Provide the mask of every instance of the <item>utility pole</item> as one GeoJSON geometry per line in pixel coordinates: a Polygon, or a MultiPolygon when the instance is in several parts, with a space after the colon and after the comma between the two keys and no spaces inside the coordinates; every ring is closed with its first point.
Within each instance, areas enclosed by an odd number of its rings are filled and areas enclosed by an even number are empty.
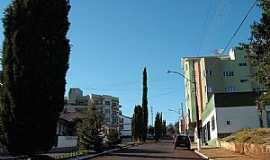
{"type": "Polygon", "coordinates": [[[191,80],[181,73],[176,71],[170,71],[170,70],[166,73],[174,73],[179,75],[185,79],[186,80],[193,84],[195,89],[195,101],[196,115],[196,119],[197,135],[197,150],[200,151],[201,147],[201,133],[200,128],[201,124],[200,126],[199,113],[199,109],[197,99],[197,88],[196,84],[195,69],[194,60],[192,60],[193,66],[193,68],[194,80],[191,80]]]}
{"type": "Polygon", "coordinates": [[[183,107],[183,103],[181,103],[181,111],[182,115],[181,113],[182,119],[184,119],[184,114],[183,107]]]}
{"type": "Polygon", "coordinates": [[[199,108],[197,98],[197,87],[195,73],[195,64],[194,60],[192,60],[193,66],[194,81],[193,82],[195,90],[195,102],[196,114],[196,118],[197,134],[197,148],[199,152],[201,148],[201,134],[200,127],[201,123],[200,125],[199,112],[199,108]]]}
{"type": "Polygon", "coordinates": [[[181,128],[183,127],[183,129],[182,128],[184,134],[186,134],[186,120],[185,120],[185,116],[184,116],[184,108],[183,108],[184,107],[183,103],[181,103],[181,116],[182,116],[181,123],[182,125],[181,128]],[[183,124],[182,124],[183,123],[183,124]]]}

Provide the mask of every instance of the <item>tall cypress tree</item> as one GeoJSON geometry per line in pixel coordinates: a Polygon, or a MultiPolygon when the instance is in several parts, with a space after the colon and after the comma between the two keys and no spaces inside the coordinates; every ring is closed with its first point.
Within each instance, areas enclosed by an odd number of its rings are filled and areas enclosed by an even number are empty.
{"type": "Polygon", "coordinates": [[[57,122],[64,105],[65,81],[66,74],[68,67],[68,62],[70,50],[69,41],[66,36],[69,27],[68,14],[70,7],[68,0],[13,0],[5,11],[5,15],[3,20],[4,30],[3,57],[2,65],[3,71],[3,93],[1,93],[1,114],[5,136],[4,140],[10,153],[15,154],[31,154],[38,153],[50,150],[55,142],[55,138],[57,122]]]}
{"type": "Polygon", "coordinates": [[[162,136],[166,136],[167,131],[166,124],[166,120],[163,120],[162,123],[162,136]]]}
{"type": "Polygon", "coordinates": [[[156,115],[155,122],[155,127],[154,125],[155,133],[155,140],[157,141],[161,138],[162,134],[162,114],[158,112],[156,115]]]}
{"type": "Polygon", "coordinates": [[[147,95],[148,91],[147,84],[147,73],[146,66],[143,71],[143,88],[142,103],[143,120],[144,121],[143,128],[143,141],[145,141],[147,136],[148,122],[148,99],[147,95]]]}

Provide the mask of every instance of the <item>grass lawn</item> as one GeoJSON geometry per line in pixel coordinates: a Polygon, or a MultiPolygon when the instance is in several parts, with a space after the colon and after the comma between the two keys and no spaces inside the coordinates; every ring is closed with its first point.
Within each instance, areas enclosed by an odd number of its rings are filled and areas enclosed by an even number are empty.
{"type": "Polygon", "coordinates": [[[81,150],[81,151],[66,153],[65,153],[53,156],[52,157],[57,160],[61,160],[74,157],[86,155],[90,153],[92,151],[86,150],[81,150]]]}
{"type": "Polygon", "coordinates": [[[229,136],[222,139],[221,140],[229,142],[249,143],[258,144],[270,144],[270,128],[257,128],[253,129],[244,129],[229,136]]]}

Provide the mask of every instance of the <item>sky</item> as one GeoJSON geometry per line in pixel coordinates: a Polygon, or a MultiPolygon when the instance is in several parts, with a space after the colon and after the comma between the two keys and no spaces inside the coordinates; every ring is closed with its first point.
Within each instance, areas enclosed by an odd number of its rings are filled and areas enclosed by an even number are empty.
{"type": "MultiPolygon", "coordinates": [[[[69,62],[70,66],[66,78],[67,82],[66,89],[66,93],[71,88],[81,88],[85,95],[92,93],[119,97],[122,107],[121,109],[124,115],[132,116],[135,104],[141,104],[142,90],[142,76],[143,68],[147,66],[148,78],[148,104],[150,114],[153,107],[154,118],[156,112],[162,112],[164,117],[168,123],[173,123],[177,121],[178,114],[173,112],[168,111],[168,109],[180,110],[180,104],[185,102],[184,91],[184,83],[183,78],[178,75],[171,74],[167,74],[167,70],[171,70],[183,72],[180,61],[181,57],[192,56],[212,55],[214,50],[224,48],[226,44],[254,1],[255,0],[138,0],[70,0],[71,8],[69,15],[69,20],[71,24],[67,37],[70,39],[71,49],[71,54],[69,62]]],[[[241,42],[248,42],[250,35],[250,25],[260,18],[260,10],[257,6],[250,14],[237,35],[233,40],[229,48],[237,46],[241,42]]],[[[0,0],[0,17],[2,20],[4,10],[12,0],[0,0]]],[[[0,47],[2,46],[3,38],[3,29],[1,21],[0,26],[0,47]]],[[[149,117],[149,124],[153,123],[151,113],[149,117]]]]}

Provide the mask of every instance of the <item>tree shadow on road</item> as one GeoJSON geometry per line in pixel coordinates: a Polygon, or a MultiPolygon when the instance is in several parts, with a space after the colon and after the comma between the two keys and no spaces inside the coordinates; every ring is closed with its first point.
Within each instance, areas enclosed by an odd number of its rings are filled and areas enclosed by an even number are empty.
{"type": "Polygon", "coordinates": [[[168,153],[170,152],[166,152],[157,150],[143,149],[125,149],[120,151],[114,152],[117,153],[168,153]]]}

